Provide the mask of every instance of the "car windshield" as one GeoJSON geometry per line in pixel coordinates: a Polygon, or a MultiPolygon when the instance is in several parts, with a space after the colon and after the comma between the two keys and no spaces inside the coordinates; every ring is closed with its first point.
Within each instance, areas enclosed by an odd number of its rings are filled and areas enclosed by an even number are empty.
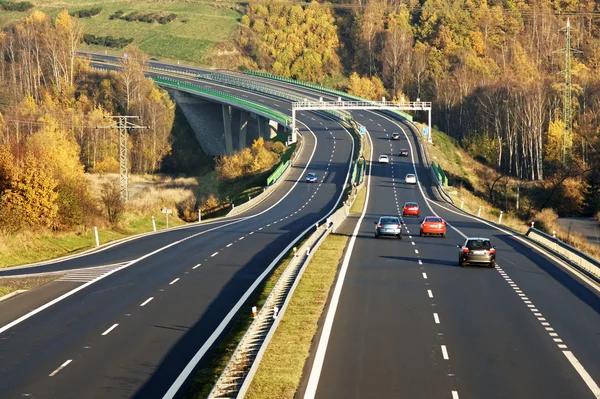
{"type": "Polygon", "coordinates": [[[390,217],[386,218],[382,218],[380,221],[381,224],[399,224],[399,222],[397,218],[393,218],[390,217]]]}
{"type": "Polygon", "coordinates": [[[387,158],[387,156],[385,155],[381,155],[380,158],[387,158]]]}
{"type": "Polygon", "coordinates": [[[442,222],[442,219],[438,217],[428,217],[424,220],[427,222],[442,222]]]}
{"type": "Polygon", "coordinates": [[[400,152],[408,152],[408,150],[406,149],[401,149],[400,152]]]}
{"type": "Polygon", "coordinates": [[[316,174],[314,173],[310,173],[306,176],[311,177],[316,177],[316,174]]]}
{"type": "Polygon", "coordinates": [[[485,239],[477,239],[473,240],[468,240],[467,244],[467,248],[472,249],[488,249],[492,247],[491,243],[489,240],[485,239]]]}
{"type": "Polygon", "coordinates": [[[406,174],[406,178],[413,178],[416,176],[412,174],[408,174],[407,176],[406,174]]]}
{"type": "Polygon", "coordinates": [[[408,202],[404,205],[407,207],[418,207],[418,204],[413,202],[408,202]]]}

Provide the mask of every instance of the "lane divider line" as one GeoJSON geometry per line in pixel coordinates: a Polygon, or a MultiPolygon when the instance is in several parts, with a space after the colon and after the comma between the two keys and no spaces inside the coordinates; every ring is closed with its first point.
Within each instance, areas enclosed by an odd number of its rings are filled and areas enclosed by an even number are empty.
{"type": "Polygon", "coordinates": [[[151,297],[149,298],[141,304],[140,303],[140,307],[143,307],[155,298],[153,297],[151,297]]]}
{"type": "Polygon", "coordinates": [[[179,278],[175,278],[174,280],[169,283],[169,285],[172,285],[181,279],[179,278]]]}
{"type": "Polygon", "coordinates": [[[116,323],[114,324],[100,335],[105,336],[108,334],[120,324],[116,323]]]}
{"type": "Polygon", "coordinates": [[[49,377],[53,377],[55,375],[61,370],[65,367],[72,362],[72,359],[70,359],[66,361],[49,375],[49,377]]]}

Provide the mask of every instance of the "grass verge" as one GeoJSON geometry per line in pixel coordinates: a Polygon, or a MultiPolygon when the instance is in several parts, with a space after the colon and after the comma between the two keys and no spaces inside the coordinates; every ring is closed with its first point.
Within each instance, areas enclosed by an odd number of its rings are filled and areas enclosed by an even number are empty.
{"type": "Polygon", "coordinates": [[[30,290],[40,286],[56,279],[62,276],[62,275],[57,274],[55,275],[38,276],[32,277],[12,278],[0,279],[0,297],[1,297],[15,291],[20,290],[30,290]]]}
{"type": "MultiPolygon", "coordinates": [[[[205,399],[216,382],[229,361],[239,342],[248,329],[253,320],[251,310],[252,306],[256,306],[259,310],[263,305],[278,279],[285,269],[293,257],[293,253],[291,252],[282,259],[274,269],[271,275],[259,286],[255,292],[242,307],[223,336],[219,340],[216,346],[207,352],[199,368],[194,375],[192,383],[188,391],[185,396],[186,399],[205,399]]],[[[300,248],[307,238],[305,238],[297,242],[296,247],[300,248]]]]}
{"type": "Polygon", "coordinates": [[[319,318],[324,310],[327,299],[333,283],[348,240],[347,236],[330,234],[318,249],[304,273],[300,282],[297,287],[286,311],[266,351],[255,376],[246,395],[247,399],[269,398],[292,399],[300,383],[305,362],[309,355],[311,345],[315,335],[319,318]]]}

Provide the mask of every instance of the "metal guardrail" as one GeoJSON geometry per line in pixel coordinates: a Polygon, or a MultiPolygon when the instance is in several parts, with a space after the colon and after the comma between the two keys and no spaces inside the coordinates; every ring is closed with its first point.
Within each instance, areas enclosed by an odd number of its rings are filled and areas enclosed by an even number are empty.
{"type": "Polygon", "coordinates": [[[556,238],[537,229],[530,227],[526,234],[527,237],[540,244],[545,248],[550,250],[559,255],[580,269],[600,282],[600,261],[580,251],[556,238]]]}
{"type": "Polygon", "coordinates": [[[235,351],[220,377],[208,396],[209,399],[230,398],[243,398],[257,370],[263,355],[287,307],[305,269],[318,248],[332,230],[326,226],[322,226],[315,231],[301,247],[281,275],[249,328],[242,338],[235,351]]]}
{"type": "MultiPolygon", "coordinates": [[[[318,85],[300,81],[288,78],[285,78],[270,74],[261,72],[250,71],[246,71],[245,74],[267,78],[297,85],[313,89],[319,91],[324,92],[329,94],[352,99],[358,101],[364,101],[368,102],[370,100],[357,96],[344,92],[333,89],[328,88],[318,85]]],[[[411,121],[413,120],[411,115],[401,111],[390,111],[396,113],[402,117],[411,121]]]]}
{"type": "MultiPolygon", "coordinates": [[[[306,100],[302,96],[290,94],[290,93],[270,88],[268,86],[255,84],[250,81],[237,76],[219,73],[205,73],[196,75],[197,78],[213,81],[231,86],[247,89],[257,92],[271,95],[277,97],[286,99],[292,102],[300,102],[306,100]]],[[[327,110],[325,111],[343,120],[349,120],[350,115],[332,110],[327,110]]]]}
{"type": "Polygon", "coordinates": [[[206,87],[204,87],[170,78],[162,77],[153,77],[153,80],[159,84],[166,85],[186,89],[206,95],[218,99],[223,100],[258,111],[279,122],[289,126],[290,124],[290,118],[286,115],[280,112],[231,94],[206,87]]]}
{"type": "Polygon", "coordinates": [[[283,162],[282,161],[276,169],[271,175],[267,177],[267,185],[270,186],[280,178],[290,165],[290,160],[283,162]]]}

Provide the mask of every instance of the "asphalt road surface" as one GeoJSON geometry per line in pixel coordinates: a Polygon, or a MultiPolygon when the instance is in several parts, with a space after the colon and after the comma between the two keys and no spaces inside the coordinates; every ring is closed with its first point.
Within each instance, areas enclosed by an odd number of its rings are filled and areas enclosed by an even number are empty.
{"type": "Polygon", "coordinates": [[[477,398],[599,398],[600,394],[596,382],[600,381],[600,304],[597,291],[583,284],[545,257],[507,234],[462,213],[441,202],[425,200],[435,197],[413,133],[407,125],[397,124],[368,112],[354,113],[355,119],[369,129],[374,147],[374,160],[381,154],[391,155],[392,164],[372,164],[368,208],[357,233],[357,237],[347,265],[342,266],[340,290],[333,294],[333,306],[326,320],[315,361],[306,374],[305,398],[477,398]],[[374,239],[374,222],[382,215],[399,215],[405,201],[417,201],[421,207],[421,217],[436,213],[450,223],[446,238],[419,237],[419,218],[404,217],[404,240],[374,239]],[[458,245],[466,236],[489,237],[497,248],[497,268],[458,267],[458,245]],[[404,184],[404,176],[417,170],[421,186],[404,184]],[[406,132],[408,140],[392,141],[390,136],[393,131],[406,132]],[[412,157],[397,157],[399,148],[410,148],[412,157]]]}

